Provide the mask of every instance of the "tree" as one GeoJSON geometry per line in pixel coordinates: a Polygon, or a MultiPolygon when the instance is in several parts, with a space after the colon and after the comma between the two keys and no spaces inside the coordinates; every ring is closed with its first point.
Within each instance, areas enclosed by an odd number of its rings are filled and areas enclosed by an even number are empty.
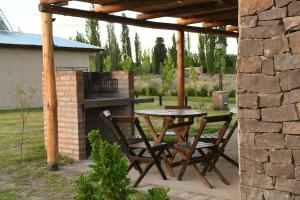
{"type": "Polygon", "coordinates": [[[177,65],[177,44],[175,36],[175,34],[173,34],[172,39],[172,44],[171,48],[168,49],[169,56],[171,57],[173,64],[174,62],[174,66],[176,69],[177,65]]]}
{"type": "Polygon", "coordinates": [[[73,39],[76,41],[84,43],[88,43],[90,42],[86,40],[83,34],[77,31],[76,34],[75,38],[73,39]]]}
{"type": "Polygon", "coordinates": [[[141,61],[141,56],[142,52],[141,48],[141,44],[139,36],[136,32],[135,34],[135,38],[134,43],[135,51],[136,67],[140,67],[141,61]]]}
{"type": "Polygon", "coordinates": [[[199,60],[200,64],[202,67],[206,67],[206,51],[205,46],[206,42],[206,38],[204,34],[198,34],[198,38],[199,42],[198,46],[199,56],[199,60]]]}
{"type": "Polygon", "coordinates": [[[110,62],[107,63],[110,63],[110,67],[106,66],[106,68],[108,68],[113,71],[118,70],[120,70],[120,63],[121,55],[117,40],[115,33],[115,31],[114,24],[111,23],[107,24],[107,32],[108,38],[106,46],[106,53],[108,57],[109,55],[110,62]]]}
{"type": "Polygon", "coordinates": [[[174,64],[169,54],[168,56],[163,62],[160,71],[161,69],[161,75],[163,83],[162,93],[165,94],[170,95],[172,85],[173,81],[174,70],[174,64]]]}
{"type": "MultiPolygon", "coordinates": [[[[132,59],[131,44],[129,34],[129,29],[127,25],[126,24],[122,24],[121,39],[121,45],[122,59],[125,60],[129,58],[132,59]]],[[[122,17],[126,17],[127,16],[123,13],[122,12],[122,17]]]]}
{"type": "Polygon", "coordinates": [[[214,76],[214,72],[215,68],[214,70],[215,53],[215,41],[216,37],[212,35],[205,36],[207,37],[206,46],[207,44],[206,48],[207,50],[206,54],[207,66],[208,71],[210,75],[210,76],[214,76]]]}
{"type": "Polygon", "coordinates": [[[162,63],[163,63],[167,56],[166,54],[167,52],[164,42],[164,39],[161,37],[157,37],[156,40],[154,48],[153,61],[154,68],[153,72],[156,74],[159,74],[160,72],[160,67],[162,63]]]}

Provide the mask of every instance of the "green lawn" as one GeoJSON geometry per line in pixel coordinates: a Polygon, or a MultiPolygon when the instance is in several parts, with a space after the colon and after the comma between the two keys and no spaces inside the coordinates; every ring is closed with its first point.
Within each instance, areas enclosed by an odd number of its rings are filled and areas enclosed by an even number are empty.
{"type": "MultiPolygon", "coordinates": [[[[75,180],[71,180],[48,171],[44,147],[43,128],[43,114],[41,109],[32,109],[30,112],[29,119],[25,135],[24,154],[24,162],[20,164],[20,122],[18,113],[16,110],[6,111],[0,111],[0,195],[0,200],[27,199],[37,197],[41,199],[61,200],[68,199],[72,199],[74,192],[75,180]]],[[[207,110],[209,114],[221,114],[229,112],[227,111],[213,111],[211,108],[210,98],[190,98],[189,103],[193,108],[207,110]]],[[[158,104],[157,97],[155,103],[149,103],[136,105],[136,109],[161,108],[158,104]]],[[[169,97],[164,99],[163,105],[176,105],[176,97],[169,97]]],[[[60,158],[60,164],[62,165],[73,162],[69,159],[65,158],[60,158]]],[[[161,123],[159,120],[155,120],[155,125],[158,129],[161,123]]],[[[212,132],[217,128],[213,126],[206,131],[208,132],[212,132]]],[[[230,107],[234,106],[234,99],[230,99],[230,107]]],[[[142,119],[141,119],[143,126],[147,129],[142,119]]]]}

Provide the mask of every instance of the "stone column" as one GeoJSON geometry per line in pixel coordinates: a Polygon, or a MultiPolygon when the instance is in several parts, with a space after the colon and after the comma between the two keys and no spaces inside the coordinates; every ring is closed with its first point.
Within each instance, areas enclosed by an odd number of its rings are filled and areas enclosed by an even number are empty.
{"type": "Polygon", "coordinates": [[[300,200],[300,122],[299,118],[300,106],[300,1],[292,0],[239,0],[239,20],[240,34],[239,45],[237,86],[238,90],[237,103],[239,109],[238,114],[240,126],[239,131],[240,171],[241,199],[270,200],[300,200]]]}

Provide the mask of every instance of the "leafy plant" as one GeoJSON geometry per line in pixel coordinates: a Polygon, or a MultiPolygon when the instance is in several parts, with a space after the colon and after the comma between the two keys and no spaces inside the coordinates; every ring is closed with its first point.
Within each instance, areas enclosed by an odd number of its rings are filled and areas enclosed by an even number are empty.
{"type": "Polygon", "coordinates": [[[232,89],[229,91],[229,95],[227,95],[231,98],[235,98],[236,96],[236,90],[235,89],[232,89]]]}
{"type": "Polygon", "coordinates": [[[210,96],[212,96],[212,93],[215,91],[219,91],[220,89],[218,85],[214,85],[211,90],[210,92],[210,96]]]}
{"type": "Polygon", "coordinates": [[[88,134],[88,138],[90,142],[92,147],[92,151],[91,156],[94,161],[88,174],[80,177],[77,183],[77,196],[74,198],[77,200],[126,200],[133,191],[129,186],[130,182],[128,177],[127,166],[127,161],[120,150],[119,146],[116,144],[110,144],[106,141],[100,139],[99,131],[93,130],[88,134]]]}
{"type": "Polygon", "coordinates": [[[148,190],[148,193],[143,200],[169,200],[168,195],[167,195],[170,189],[168,188],[153,188],[148,190]]]}
{"type": "Polygon", "coordinates": [[[206,85],[204,85],[200,87],[198,91],[197,89],[197,96],[203,97],[207,97],[209,93],[208,88],[208,86],[206,85]]]}
{"type": "Polygon", "coordinates": [[[160,72],[162,77],[163,83],[162,93],[166,95],[170,95],[170,91],[172,86],[173,81],[174,69],[174,62],[173,64],[171,56],[167,56],[167,60],[166,58],[162,65],[161,70],[160,72]]]}
{"type": "Polygon", "coordinates": [[[190,96],[194,97],[196,94],[196,88],[194,87],[188,87],[187,89],[186,87],[186,92],[188,96],[190,96]]]}
{"type": "Polygon", "coordinates": [[[17,105],[17,109],[19,112],[19,114],[21,122],[21,128],[20,133],[21,137],[20,146],[20,157],[21,163],[23,160],[23,152],[24,136],[26,124],[28,120],[29,114],[29,110],[31,106],[32,100],[36,91],[36,89],[32,87],[25,88],[17,87],[13,93],[11,95],[15,98],[17,105]]]}

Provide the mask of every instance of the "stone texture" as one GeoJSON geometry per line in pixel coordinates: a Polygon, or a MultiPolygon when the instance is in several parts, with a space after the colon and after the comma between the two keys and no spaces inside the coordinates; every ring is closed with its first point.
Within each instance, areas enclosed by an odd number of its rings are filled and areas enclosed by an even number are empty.
{"type": "Polygon", "coordinates": [[[299,120],[295,105],[284,105],[280,107],[266,108],[262,109],[261,114],[262,120],[265,121],[275,122],[290,121],[299,120]]]}
{"type": "Polygon", "coordinates": [[[300,68],[300,55],[296,55],[284,54],[282,55],[275,55],[274,58],[274,62],[275,70],[278,71],[284,71],[297,68],[300,68]]]}
{"type": "Polygon", "coordinates": [[[263,11],[268,9],[272,7],[274,4],[273,0],[266,0],[262,1],[258,0],[250,0],[252,1],[246,0],[241,0],[240,3],[240,12],[241,16],[250,15],[251,15],[260,11],[263,11]]]}
{"type": "MultiPolygon", "coordinates": [[[[279,77],[273,76],[256,75],[246,74],[239,74],[237,77],[237,85],[238,89],[245,90],[250,92],[269,93],[277,93],[281,92],[281,89],[279,83],[279,77]]],[[[300,80],[299,78],[299,82],[300,84],[300,80]]]]}
{"type": "Polygon", "coordinates": [[[258,19],[257,15],[253,15],[255,16],[249,16],[241,17],[241,21],[240,25],[241,23],[240,27],[243,28],[249,28],[257,26],[258,19]]]}
{"type": "Polygon", "coordinates": [[[264,55],[267,57],[274,57],[272,56],[276,55],[288,52],[289,51],[289,47],[287,38],[285,37],[276,37],[278,38],[266,39],[264,42],[264,55]]]}
{"type": "Polygon", "coordinates": [[[239,133],[239,141],[241,146],[254,147],[255,147],[255,133],[239,133]]]}
{"type": "Polygon", "coordinates": [[[263,173],[263,163],[254,161],[252,160],[241,157],[240,164],[240,170],[243,171],[256,173],[261,174],[263,173]]]}
{"type": "Polygon", "coordinates": [[[300,14],[300,2],[298,1],[295,1],[291,2],[288,6],[288,15],[291,16],[299,16],[300,14]]]}
{"type": "Polygon", "coordinates": [[[237,95],[238,99],[238,103],[239,107],[245,108],[249,108],[256,109],[258,106],[258,95],[254,93],[242,93],[244,94],[239,94],[237,95]]]}
{"type": "Polygon", "coordinates": [[[261,40],[241,40],[239,43],[239,55],[242,56],[252,56],[263,55],[263,41],[261,40]]]}
{"type": "Polygon", "coordinates": [[[285,8],[275,8],[261,12],[258,14],[259,20],[271,20],[278,19],[286,17],[287,11],[288,10],[284,7],[285,8]]]}
{"type": "Polygon", "coordinates": [[[240,152],[240,156],[247,159],[258,162],[267,162],[268,160],[268,152],[266,150],[258,149],[254,149],[244,148],[245,147],[241,148],[240,152]]]}
{"type": "Polygon", "coordinates": [[[267,200],[292,200],[290,194],[288,192],[284,192],[273,190],[264,190],[264,199],[267,200]]]}
{"type": "Polygon", "coordinates": [[[285,134],[292,135],[300,135],[300,121],[296,121],[298,122],[283,122],[283,131],[281,131],[285,134]]]}
{"type": "Polygon", "coordinates": [[[237,61],[238,62],[237,67],[239,72],[242,73],[260,73],[262,68],[262,61],[261,57],[257,56],[253,56],[249,57],[239,57],[237,61]]]}
{"type": "Polygon", "coordinates": [[[300,46],[299,48],[300,44],[299,46],[300,40],[300,32],[297,32],[293,33],[288,36],[289,42],[290,47],[292,51],[292,53],[297,54],[295,53],[300,53],[300,46]]]}
{"type": "Polygon", "coordinates": [[[272,178],[267,176],[262,175],[254,173],[242,173],[241,176],[241,184],[247,185],[260,188],[267,189],[272,189],[274,188],[272,180],[272,178]]]}
{"type": "Polygon", "coordinates": [[[292,152],[295,164],[296,165],[300,166],[300,150],[293,150],[292,152]]]}
{"type": "Polygon", "coordinates": [[[265,39],[275,37],[283,36],[285,33],[283,26],[261,26],[257,27],[251,28],[246,28],[240,29],[241,34],[241,38],[246,39],[265,39]]]}
{"type": "Polygon", "coordinates": [[[240,189],[241,193],[241,200],[264,200],[263,197],[263,190],[258,188],[251,187],[249,186],[241,185],[240,189]]]}
{"type": "Polygon", "coordinates": [[[295,30],[299,30],[300,28],[300,16],[296,16],[294,17],[288,17],[283,19],[284,26],[286,31],[295,30]]]}
{"type": "Polygon", "coordinates": [[[299,136],[295,135],[286,135],[285,139],[285,143],[287,147],[287,148],[292,149],[299,149],[300,151],[300,134],[299,136]]]}
{"type": "Polygon", "coordinates": [[[299,80],[300,74],[300,69],[295,69],[297,70],[291,70],[280,73],[280,82],[281,88],[285,91],[291,90],[296,88],[300,88],[300,78],[299,80]]]}
{"type": "Polygon", "coordinates": [[[262,58],[262,74],[269,75],[274,75],[275,71],[274,70],[274,64],[273,59],[268,59],[264,58],[263,60],[262,58]]]}
{"type": "Polygon", "coordinates": [[[243,109],[239,109],[238,113],[239,117],[239,118],[244,119],[260,119],[260,110],[243,109]]]}
{"type": "Polygon", "coordinates": [[[275,133],[264,133],[255,136],[255,144],[257,148],[262,149],[277,149],[284,148],[285,146],[285,141],[284,136],[283,134],[275,133]]]}
{"type": "Polygon", "coordinates": [[[282,128],[282,123],[266,122],[259,121],[250,119],[241,119],[240,122],[240,128],[242,132],[280,132],[282,128]]]}
{"type": "Polygon", "coordinates": [[[258,22],[258,26],[277,26],[282,24],[283,23],[279,20],[270,20],[266,21],[260,21],[258,22]]]}
{"type": "Polygon", "coordinates": [[[276,182],[275,189],[278,190],[290,192],[297,194],[300,194],[300,181],[298,181],[294,179],[285,179],[280,178],[276,179],[276,182]]]}
{"type": "Polygon", "coordinates": [[[295,170],[295,176],[296,180],[300,180],[300,167],[296,167],[295,170]]]}
{"type": "Polygon", "coordinates": [[[287,5],[292,1],[294,0],[275,0],[276,7],[282,7],[287,5]]]}
{"type": "Polygon", "coordinates": [[[300,102],[300,89],[294,89],[296,90],[292,90],[288,92],[285,92],[283,96],[283,104],[290,104],[298,102],[300,102]]]}
{"type": "Polygon", "coordinates": [[[286,149],[281,149],[283,150],[271,150],[269,151],[270,161],[272,163],[277,163],[288,164],[292,163],[292,155],[291,151],[286,149]]]}
{"type": "Polygon", "coordinates": [[[259,94],[259,107],[272,107],[281,106],[281,104],[282,94],[280,93],[276,94],[259,94]]]}
{"type": "Polygon", "coordinates": [[[274,177],[289,178],[293,178],[294,172],[294,166],[291,164],[278,164],[268,163],[264,163],[264,167],[265,175],[274,177]]]}

